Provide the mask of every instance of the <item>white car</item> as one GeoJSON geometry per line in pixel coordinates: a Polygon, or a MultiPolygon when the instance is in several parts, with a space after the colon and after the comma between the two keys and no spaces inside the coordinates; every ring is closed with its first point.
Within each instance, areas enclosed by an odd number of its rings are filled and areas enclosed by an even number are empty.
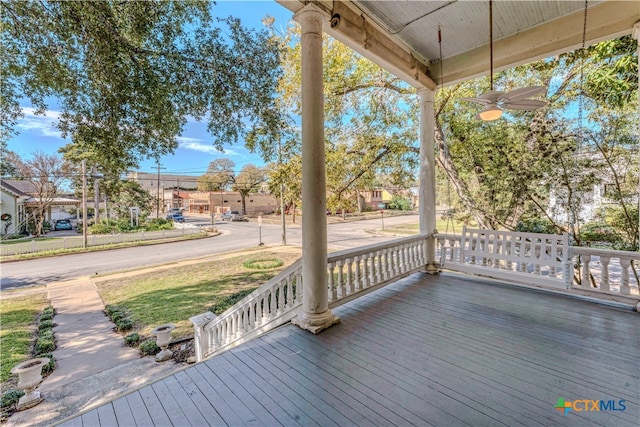
{"type": "Polygon", "coordinates": [[[242,214],[241,214],[237,211],[229,211],[222,214],[222,220],[237,221],[244,221],[244,218],[242,214]]]}

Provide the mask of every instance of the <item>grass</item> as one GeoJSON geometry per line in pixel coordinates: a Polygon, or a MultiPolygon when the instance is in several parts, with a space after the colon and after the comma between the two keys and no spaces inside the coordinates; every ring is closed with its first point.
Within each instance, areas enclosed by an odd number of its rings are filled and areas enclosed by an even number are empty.
{"type": "Polygon", "coordinates": [[[36,317],[49,303],[46,292],[24,296],[8,298],[3,297],[0,303],[0,316],[2,324],[0,331],[0,339],[2,343],[0,347],[0,382],[4,382],[11,378],[10,370],[17,364],[30,358],[30,348],[36,328],[36,317]]]}
{"type": "MultiPolygon", "coordinates": [[[[453,222],[442,219],[436,219],[436,229],[441,233],[447,232],[450,234],[461,234],[464,223],[459,221],[453,220],[453,222]]],[[[419,230],[419,223],[413,223],[411,224],[403,224],[392,227],[385,227],[385,232],[407,235],[411,235],[418,234],[419,230]]],[[[468,227],[477,227],[477,224],[472,222],[468,227]]]]}
{"type": "Polygon", "coordinates": [[[181,265],[171,269],[158,270],[138,275],[102,281],[97,283],[98,291],[105,304],[119,306],[134,323],[133,331],[143,336],[149,336],[152,329],[160,324],[169,323],[175,324],[176,328],[172,334],[173,339],[193,335],[193,327],[188,318],[203,313],[237,292],[257,287],[274,276],[283,268],[289,265],[301,256],[297,253],[273,253],[265,251],[258,254],[247,254],[226,259],[187,265],[181,265]],[[284,266],[265,270],[250,269],[243,266],[244,261],[256,259],[279,258],[284,262],[284,266]]]}

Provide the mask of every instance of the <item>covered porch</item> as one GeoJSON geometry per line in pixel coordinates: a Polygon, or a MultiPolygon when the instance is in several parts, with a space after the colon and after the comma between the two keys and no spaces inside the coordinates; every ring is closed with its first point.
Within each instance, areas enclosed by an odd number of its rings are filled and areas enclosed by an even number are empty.
{"type": "MultiPolygon", "coordinates": [[[[434,31],[439,21],[426,19],[411,38],[386,17],[411,19],[417,12],[412,7],[436,2],[306,2],[282,0],[301,25],[302,64],[303,260],[214,320],[206,314],[194,320],[201,363],[66,422],[64,425],[617,425],[636,425],[639,417],[640,318],[629,305],[602,305],[571,294],[571,290],[611,292],[607,264],[603,264],[602,286],[593,286],[585,279],[573,280],[573,259],[565,240],[562,252],[563,263],[544,274],[565,277],[565,292],[514,286],[449,271],[433,277],[445,260],[449,267],[470,262],[477,268],[512,269],[512,254],[477,266],[475,253],[465,258],[458,249],[466,243],[435,232],[434,91],[439,84],[449,84],[488,71],[487,44],[456,46],[456,54],[436,62],[434,45],[420,46],[422,30],[434,31]],[[395,244],[334,255],[327,255],[322,64],[322,35],[324,30],[413,85],[420,96],[420,237],[395,244]]],[[[569,4],[568,8],[534,22],[514,20],[514,28],[501,39],[504,56],[496,59],[496,67],[504,68],[579,47],[582,34],[582,2],[538,2],[547,5],[569,4]]],[[[640,38],[640,11],[633,2],[602,1],[590,6],[598,24],[585,36],[588,43],[633,32],[640,38]]],[[[480,31],[469,22],[486,22],[481,2],[437,2],[436,11],[420,11],[427,16],[451,5],[462,8],[470,34],[460,34],[460,40],[475,42],[480,31]]],[[[637,296],[637,282],[629,271],[638,254],[621,254],[622,278],[614,293],[637,296]]],[[[546,243],[536,243],[518,253],[546,254],[546,243]]],[[[471,238],[464,250],[474,250],[476,238],[471,238]]],[[[540,268],[524,266],[522,272],[540,272],[540,268]]],[[[506,245],[491,244],[501,256],[506,245]]],[[[508,2],[515,17],[518,2],[508,2]]],[[[580,271],[590,273],[587,261],[580,271]]]]}
{"type": "Polygon", "coordinates": [[[256,339],[65,422],[63,426],[200,425],[505,425],[599,425],[634,426],[639,419],[640,317],[631,310],[583,301],[571,296],[559,295],[453,273],[436,276],[418,273],[334,309],[343,322],[316,336],[289,324],[256,339]],[[559,398],[574,405],[568,413],[556,408],[559,398]],[[598,401],[596,411],[592,401],[598,401]]]}

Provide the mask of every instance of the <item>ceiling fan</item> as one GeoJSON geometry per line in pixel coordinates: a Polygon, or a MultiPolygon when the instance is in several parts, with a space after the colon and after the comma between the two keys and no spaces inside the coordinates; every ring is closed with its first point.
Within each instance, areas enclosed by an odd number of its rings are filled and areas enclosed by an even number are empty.
{"type": "Polygon", "coordinates": [[[462,100],[484,104],[485,107],[478,113],[477,118],[484,121],[491,121],[500,118],[504,109],[531,111],[544,106],[546,102],[529,98],[543,92],[547,89],[542,86],[530,86],[513,90],[508,92],[497,91],[493,89],[493,45],[492,0],[489,0],[490,56],[490,91],[483,94],[476,98],[461,98],[462,100]]]}

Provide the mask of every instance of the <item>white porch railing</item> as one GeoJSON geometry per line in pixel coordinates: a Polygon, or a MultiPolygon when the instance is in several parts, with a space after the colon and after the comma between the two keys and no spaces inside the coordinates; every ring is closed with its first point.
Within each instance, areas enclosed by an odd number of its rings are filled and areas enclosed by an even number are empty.
{"type": "MultiPolygon", "coordinates": [[[[598,294],[618,295],[640,300],[638,284],[638,273],[637,268],[640,263],[640,252],[620,251],[572,246],[570,249],[572,266],[571,272],[571,291],[580,290],[599,296],[598,294]]],[[[455,271],[461,271],[462,235],[457,235],[437,233],[435,236],[437,255],[443,268],[455,271]]],[[[531,275],[521,275],[519,282],[534,285],[539,285],[540,274],[543,270],[537,271],[535,267],[528,266],[527,270],[531,275]]],[[[505,268],[509,265],[506,262],[492,265],[497,268],[505,268]]],[[[560,277],[560,270],[556,267],[553,271],[556,277],[560,277]]],[[[552,271],[549,267],[548,271],[552,271]]]]}
{"type": "MultiPolygon", "coordinates": [[[[19,255],[28,253],[43,252],[64,249],[83,248],[83,236],[74,236],[72,237],[54,238],[42,240],[30,240],[21,242],[13,241],[8,241],[0,244],[0,256],[4,256],[19,255]]],[[[179,228],[181,229],[163,230],[150,232],[128,233],[96,235],[91,235],[87,236],[87,245],[91,247],[142,241],[155,240],[178,237],[193,234],[198,234],[202,232],[199,228],[179,228]]]]}
{"type": "MultiPolygon", "coordinates": [[[[193,317],[196,354],[196,360],[199,361],[245,342],[289,321],[296,316],[302,304],[302,264],[299,260],[293,264],[220,315],[216,317],[210,312],[193,317]]],[[[353,250],[347,250],[330,254],[327,261],[328,280],[327,287],[329,306],[333,308],[363,294],[424,268],[426,262],[425,253],[426,236],[420,235],[364,247],[353,250]]]]}
{"type": "MultiPolygon", "coordinates": [[[[524,237],[522,233],[502,233],[483,230],[481,234],[473,233],[467,234],[465,247],[462,236],[435,234],[437,250],[442,266],[447,269],[494,277],[498,271],[509,273],[508,280],[539,286],[544,278],[554,287],[564,289],[566,279],[574,276],[570,261],[571,248],[567,249],[566,236],[524,237]]],[[[296,316],[302,304],[302,264],[299,260],[217,317],[209,312],[191,318],[195,332],[196,360],[200,361],[245,342],[289,321],[296,316]]],[[[329,254],[327,262],[327,287],[329,307],[334,308],[348,301],[422,269],[426,266],[426,235],[417,235],[387,242],[329,254]]],[[[637,296],[638,284],[631,264],[640,262],[640,253],[572,248],[590,274],[581,276],[593,278],[600,285],[588,289],[637,296]],[[614,273],[607,260],[619,259],[623,268],[614,273]]],[[[588,287],[574,284],[572,289],[580,289],[588,287]]]]}
{"type": "Polygon", "coordinates": [[[621,251],[581,247],[574,247],[573,252],[576,268],[574,288],[592,292],[613,293],[628,296],[638,296],[639,290],[638,284],[639,280],[637,268],[640,264],[640,252],[621,251]]]}

